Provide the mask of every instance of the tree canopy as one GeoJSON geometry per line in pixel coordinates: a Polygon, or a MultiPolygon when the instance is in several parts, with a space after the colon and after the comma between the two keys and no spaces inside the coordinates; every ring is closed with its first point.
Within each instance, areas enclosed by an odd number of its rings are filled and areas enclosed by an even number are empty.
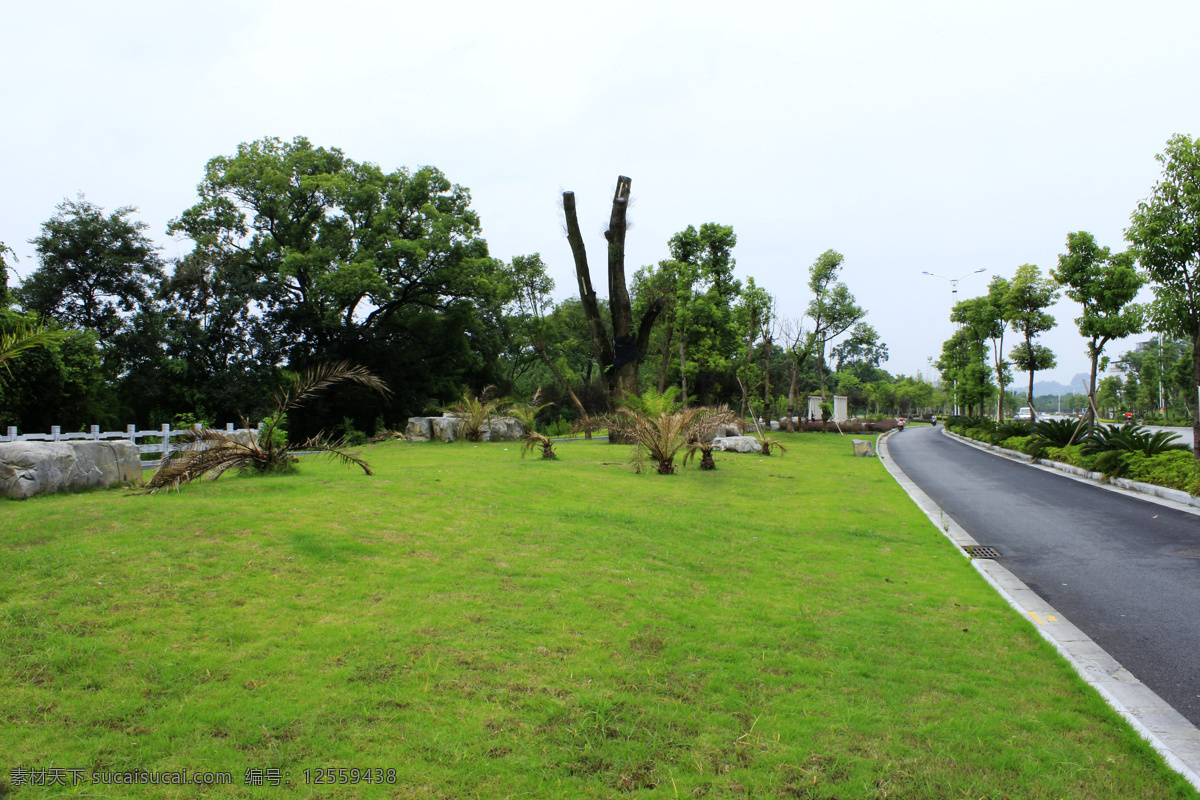
{"type": "MultiPolygon", "coordinates": [[[[1200,352],[1200,142],[1182,133],[1169,138],[1165,152],[1155,156],[1164,169],[1150,197],[1138,203],[1125,234],[1138,261],[1153,282],[1154,298],[1148,310],[1151,328],[1169,334],[1189,337],[1193,344],[1193,352],[1200,352]]],[[[1200,392],[1200,359],[1193,359],[1193,386],[1200,392]]],[[[1200,413],[1194,420],[1194,439],[1200,443],[1200,413]]],[[[1200,446],[1194,451],[1200,459],[1200,446]]]]}

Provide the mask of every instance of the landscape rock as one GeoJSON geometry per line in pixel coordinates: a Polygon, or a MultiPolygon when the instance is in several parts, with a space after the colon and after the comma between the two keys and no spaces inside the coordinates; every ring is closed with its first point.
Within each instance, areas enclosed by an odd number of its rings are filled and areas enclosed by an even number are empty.
{"type": "Polygon", "coordinates": [[[743,453],[752,452],[761,453],[761,446],[759,442],[756,438],[749,436],[731,436],[727,437],[720,437],[714,438],[713,443],[714,450],[743,453]]]}
{"type": "Polygon", "coordinates": [[[432,432],[432,438],[445,442],[452,442],[457,439],[458,429],[460,422],[459,418],[442,416],[444,417],[430,419],[432,432]]]}
{"type": "Polygon", "coordinates": [[[853,439],[852,442],[855,456],[871,457],[875,457],[876,454],[873,447],[873,443],[869,440],[853,439]]]}
{"type": "Polygon", "coordinates": [[[482,427],[485,441],[520,441],[524,436],[524,425],[520,420],[513,417],[494,417],[482,427]]]}
{"type": "Polygon", "coordinates": [[[426,442],[431,440],[433,436],[433,429],[430,417],[412,417],[408,419],[405,436],[410,442],[426,442]]]}
{"type": "Polygon", "coordinates": [[[141,462],[137,446],[129,441],[82,441],[78,442],[22,442],[0,443],[0,495],[16,499],[25,499],[40,494],[104,487],[141,480],[141,462]]]}

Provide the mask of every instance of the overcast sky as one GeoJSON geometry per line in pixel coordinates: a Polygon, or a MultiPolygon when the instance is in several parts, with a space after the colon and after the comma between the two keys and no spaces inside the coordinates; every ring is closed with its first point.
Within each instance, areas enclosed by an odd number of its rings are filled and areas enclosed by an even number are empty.
{"type": "MultiPolygon", "coordinates": [[[[927,375],[950,331],[950,283],[921,273],[961,277],[960,300],[982,292],[993,275],[1011,276],[1021,263],[1053,268],[1069,231],[1086,230],[1117,251],[1135,204],[1148,196],[1160,172],[1155,158],[1173,133],[1199,134],[1200,3],[1187,2],[742,2],[370,2],[46,2],[6,7],[0,52],[1,144],[0,238],[18,253],[20,276],[38,266],[29,241],[62,200],[80,193],[107,210],[133,204],[168,259],[189,249],[164,233],[168,221],[193,203],[205,162],[263,136],[302,137],[388,169],[433,165],[470,190],[494,257],[541,252],[563,297],[576,293],[573,267],[561,220],[560,192],[576,191],[582,226],[598,266],[613,187],[620,173],[632,177],[628,270],[666,258],[669,236],[689,225],[716,222],[735,226],[738,276],[752,276],[777,297],[779,314],[796,318],[808,303],[807,268],[827,248],[845,255],[843,278],[890,349],[889,372],[927,375]]],[[[1060,327],[1044,338],[1061,366],[1038,377],[1066,381],[1087,367],[1073,302],[1055,308],[1060,327]]]]}

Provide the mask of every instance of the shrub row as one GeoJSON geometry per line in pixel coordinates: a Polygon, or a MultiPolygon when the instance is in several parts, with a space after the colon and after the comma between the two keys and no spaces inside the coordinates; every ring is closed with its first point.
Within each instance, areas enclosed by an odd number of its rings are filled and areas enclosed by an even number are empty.
{"type": "Polygon", "coordinates": [[[1196,463],[1190,447],[1177,441],[1177,434],[1149,431],[1136,424],[1098,426],[1089,433],[1075,421],[1045,421],[1035,424],[1011,421],[997,424],[985,418],[952,417],[946,420],[946,429],[968,438],[1026,454],[1034,458],[1059,462],[1091,471],[1101,472],[1109,479],[1119,477],[1184,491],[1194,495],[1200,494],[1196,463]]]}

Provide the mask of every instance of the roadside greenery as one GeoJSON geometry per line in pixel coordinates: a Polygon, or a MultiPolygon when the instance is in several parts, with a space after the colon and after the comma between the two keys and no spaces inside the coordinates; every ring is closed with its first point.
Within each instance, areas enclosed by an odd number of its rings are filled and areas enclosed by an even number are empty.
{"type": "Polygon", "coordinates": [[[987,418],[951,417],[944,422],[947,429],[962,436],[1026,454],[1035,458],[1056,461],[1103,474],[1109,478],[1121,477],[1184,491],[1194,495],[1200,494],[1200,482],[1190,446],[1178,441],[1180,435],[1164,431],[1152,431],[1132,423],[1121,425],[1099,425],[1089,431],[1081,421],[1048,420],[1032,425],[1011,421],[997,425],[987,418]]]}
{"type": "MultiPolygon", "coordinates": [[[[717,453],[718,471],[681,470],[669,478],[633,474],[610,444],[561,442],[558,460],[525,459],[505,443],[416,444],[394,441],[367,447],[375,478],[302,458],[298,475],[198,482],[154,500],[105,491],[2,503],[6,538],[0,552],[0,587],[1,744],[8,765],[115,770],[230,770],[236,779],[222,797],[639,797],[980,798],[1193,798],[1197,797],[984,581],[873,459],[854,458],[841,436],[782,436],[791,448],[787,459],[717,453]],[[305,784],[305,768],[395,768],[394,784],[323,787],[305,784]],[[245,786],[250,768],[280,770],[288,786],[245,786]]],[[[194,798],[190,787],[122,786],[122,798],[194,798]]]]}

